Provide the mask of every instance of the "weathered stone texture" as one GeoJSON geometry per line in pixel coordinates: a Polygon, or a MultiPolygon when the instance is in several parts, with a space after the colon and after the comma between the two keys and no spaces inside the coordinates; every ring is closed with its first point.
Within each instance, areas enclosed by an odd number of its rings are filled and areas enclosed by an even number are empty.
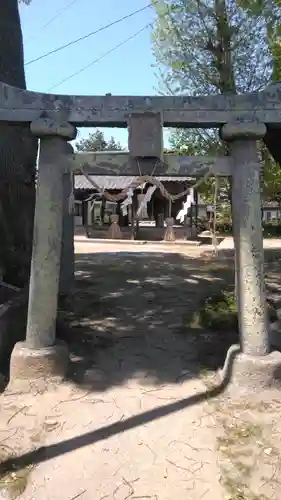
{"type": "Polygon", "coordinates": [[[14,380],[18,382],[27,381],[32,384],[37,380],[45,381],[48,385],[53,377],[63,379],[66,373],[69,359],[68,356],[68,350],[65,344],[62,343],[51,346],[38,349],[29,348],[25,342],[20,342],[16,344],[11,357],[10,372],[10,378],[13,385],[14,380]]]}
{"type": "Polygon", "coordinates": [[[133,157],[154,157],[163,160],[163,126],[161,113],[142,113],[136,114],[132,113],[128,119],[128,143],[130,155],[133,157]]]}
{"type": "Polygon", "coordinates": [[[32,133],[39,138],[48,137],[59,137],[64,138],[67,140],[73,140],[76,138],[77,132],[76,128],[68,122],[61,122],[51,118],[45,118],[41,117],[36,120],[32,122],[30,128],[32,133]]]}
{"type": "Polygon", "coordinates": [[[233,396],[242,395],[243,393],[250,394],[254,397],[259,397],[260,391],[274,388],[281,389],[281,353],[277,351],[272,352],[265,356],[253,356],[239,352],[238,346],[231,346],[227,354],[224,366],[220,373],[220,378],[225,381],[230,377],[230,382],[227,387],[227,391],[233,396]]]}
{"type": "Polygon", "coordinates": [[[74,96],[36,93],[19,89],[0,83],[0,120],[24,122],[36,120],[44,111],[50,117],[55,119],[59,112],[60,118],[77,126],[106,126],[127,127],[128,118],[131,113],[150,112],[162,112],[163,126],[196,127],[208,127],[219,126],[236,119],[248,121],[255,120],[265,123],[273,124],[281,123],[281,84],[271,85],[263,92],[240,95],[218,95],[202,97],[180,96],[81,96],[74,96]]]}
{"type": "MultiPolygon", "coordinates": [[[[64,304],[71,303],[71,299],[73,294],[74,282],[74,219],[73,214],[74,208],[73,203],[74,203],[73,180],[73,175],[70,168],[70,162],[66,162],[66,167],[64,171],[62,180],[63,186],[63,198],[62,229],[62,242],[60,268],[59,291],[60,298],[63,299],[64,304]]],[[[69,156],[73,154],[73,147],[68,143],[66,150],[69,156]]]]}
{"type": "Polygon", "coordinates": [[[263,247],[261,215],[260,182],[260,163],[258,159],[256,141],[262,138],[266,131],[265,125],[254,123],[245,125],[238,122],[228,124],[223,127],[221,133],[223,138],[228,141],[230,152],[234,162],[233,166],[232,185],[233,230],[235,249],[236,279],[238,298],[238,307],[239,325],[243,352],[250,355],[266,355],[269,351],[268,322],[265,297],[263,247]]]}
{"type": "Polygon", "coordinates": [[[39,163],[34,226],[34,234],[30,281],[27,332],[26,340],[28,347],[37,348],[52,346],[55,342],[55,333],[59,284],[62,229],[63,194],[63,173],[65,169],[65,163],[59,159],[66,157],[66,140],[73,131],[73,127],[57,124],[47,125],[45,130],[41,119],[30,127],[35,134],[43,133],[40,143],[40,159],[39,163]],[[62,132],[62,137],[54,136],[54,130],[62,132]],[[47,130],[51,132],[47,137],[47,130]]]}
{"type": "MultiPolygon", "coordinates": [[[[231,158],[223,157],[196,157],[180,156],[169,154],[164,154],[163,162],[155,160],[151,162],[151,169],[149,173],[153,172],[153,176],[165,176],[169,177],[174,176],[180,177],[193,176],[203,176],[210,171],[215,175],[227,177],[231,175],[232,171],[232,162],[231,158]]],[[[114,153],[104,152],[93,153],[77,153],[73,156],[72,167],[72,172],[80,173],[80,167],[82,166],[84,171],[89,175],[130,176],[138,176],[140,172],[144,173],[143,168],[143,163],[129,157],[129,153],[123,152],[114,153]]]]}

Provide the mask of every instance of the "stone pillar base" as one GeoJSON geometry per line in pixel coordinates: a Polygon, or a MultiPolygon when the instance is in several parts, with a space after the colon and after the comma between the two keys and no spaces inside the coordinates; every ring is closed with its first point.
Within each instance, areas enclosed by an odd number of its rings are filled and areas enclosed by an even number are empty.
{"type": "Polygon", "coordinates": [[[241,349],[237,346],[231,346],[227,354],[225,363],[223,369],[219,372],[220,380],[226,383],[226,390],[234,395],[238,395],[246,394],[260,397],[260,392],[264,390],[276,389],[281,390],[281,353],[277,351],[272,352],[264,356],[251,356],[238,351],[241,349]]]}
{"type": "Polygon", "coordinates": [[[10,379],[9,388],[16,387],[20,390],[29,390],[33,388],[40,390],[45,390],[50,384],[62,382],[67,372],[69,358],[67,345],[61,342],[53,346],[36,349],[29,348],[25,342],[18,342],[15,346],[11,356],[10,367],[10,379]]]}

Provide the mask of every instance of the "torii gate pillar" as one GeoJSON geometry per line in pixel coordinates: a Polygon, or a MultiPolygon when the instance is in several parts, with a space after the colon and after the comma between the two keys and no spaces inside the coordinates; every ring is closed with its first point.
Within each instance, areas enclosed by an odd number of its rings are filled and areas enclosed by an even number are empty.
{"type": "Polygon", "coordinates": [[[48,118],[40,118],[31,124],[31,132],[40,139],[40,153],[34,223],[33,250],[32,254],[27,323],[26,341],[16,344],[11,357],[10,372],[11,384],[20,383],[22,388],[27,385],[28,391],[33,385],[37,389],[38,384],[43,389],[44,385],[64,377],[68,366],[68,350],[66,345],[56,342],[56,327],[59,285],[62,232],[63,208],[63,178],[69,153],[67,141],[76,138],[76,129],[69,123],[61,122],[48,118]]]}
{"type": "MultiPolygon", "coordinates": [[[[260,171],[261,165],[258,156],[257,141],[262,139],[266,133],[266,126],[261,122],[237,121],[222,126],[221,137],[228,143],[230,154],[233,160],[232,187],[233,231],[235,250],[235,264],[237,295],[237,302],[239,329],[241,348],[242,352],[235,357],[232,368],[232,383],[230,387],[239,387],[239,391],[253,392],[258,394],[261,388],[267,388],[277,384],[280,388],[281,370],[281,356],[279,352],[270,352],[269,331],[269,322],[266,302],[264,276],[264,258],[261,215],[260,180],[260,171]]],[[[227,355],[224,371],[224,376],[230,367],[229,361],[238,347],[232,347],[227,355]]]]}

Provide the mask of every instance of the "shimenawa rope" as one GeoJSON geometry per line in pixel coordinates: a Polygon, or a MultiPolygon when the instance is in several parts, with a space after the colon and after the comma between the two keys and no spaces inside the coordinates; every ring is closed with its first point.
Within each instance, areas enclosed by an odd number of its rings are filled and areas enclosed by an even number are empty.
{"type": "MultiPolygon", "coordinates": [[[[161,181],[151,175],[140,175],[135,179],[125,188],[119,193],[115,195],[108,193],[105,189],[101,189],[98,185],[84,170],[82,166],[79,167],[81,172],[92,186],[99,192],[101,196],[105,197],[108,201],[117,202],[123,200],[127,195],[129,189],[131,188],[135,189],[144,184],[147,183],[154,185],[160,189],[162,195],[173,203],[173,202],[189,193],[190,188],[188,188],[179,194],[173,195],[168,192],[161,181]]],[[[196,189],[209,178],[212,174],[212,169],[210,168],[206,174],[193,186],[193,189],[196,189]]],[[[154,171],[156,167],[155,164],[154,171]]]]}

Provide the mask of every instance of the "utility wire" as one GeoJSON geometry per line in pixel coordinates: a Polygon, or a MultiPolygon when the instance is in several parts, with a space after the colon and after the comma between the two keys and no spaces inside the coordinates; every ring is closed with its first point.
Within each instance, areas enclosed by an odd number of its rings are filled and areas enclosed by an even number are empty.
{"type": "Polygon", "coordinates": [[[151,1],[148,5],[116,20],[98,29],[68,43],[38,57],[32,60],[28,61],[25,65],[26,66],[31,64],[58,52],[73,45],[90,37],[94,35],[127,19],[130,18],[152,6],[156,3],[151,1]]]}
{"type": "MultiPolygon", "coordinates": [[[[47,28],[50,25],[59,17],[66,11],[74,5],[79,0],[72,0],[72,1],[60,9],[49,21],[40,28],[40,32],[47,28]]],[[[27,41],[34,38],[37,35],[35,34],[27,39],[27,41]]]]}
{"type": "Polygon", "coordinates": [[[45,25],[43,25],[42,29],[44,29],[46,28],[53,22],[62,14],[74,5],[79,0],[72,0],[71,2],[66,5],[55,14],[45,25]]]}
{"type": "Polygon", "coordinates": [[[94,60],[71,75],[62,80],[48,89],[47,90],[46,92],[49,92],[56,88],[62,84],[68,81],[74,77],[80,74],[86,70],[90,67],[97,63],[105,57],[119,48],[124,45],[131,40],[150,27],[151,27],[151,23],[149,23],[129,37],[118,44],[94,60]]]}

